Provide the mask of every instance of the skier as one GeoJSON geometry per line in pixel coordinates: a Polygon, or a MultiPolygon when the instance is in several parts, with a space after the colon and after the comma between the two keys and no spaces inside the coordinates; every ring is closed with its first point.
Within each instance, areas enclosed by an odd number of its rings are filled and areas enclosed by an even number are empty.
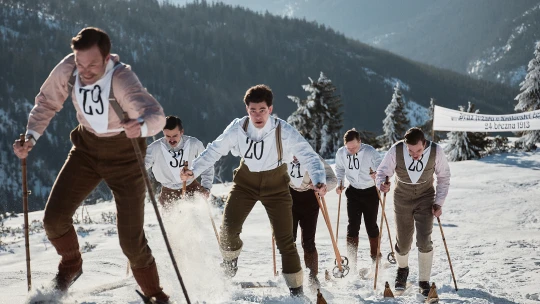
{"type": "Polygon", "coordinates": [[[387,193],[390,189],[390,183],[384,183],[386,176],[390,177],[396,174],[396,186],[394,192],[394,207],[397,235],[395,248],[397,253],[396,258],[398,266],[395,282],[395,290],[401,290],[405,289],[409,271],[408,258],[416,226],[416,242],[418,249],[418,276],[419,292],[427,298],[430,287],[430,279],[433,257],[433,250],[431,238],[433,226],[433,217],[439,217],[442,213],[442,207],[447,196],[450,183],[450,169],[445,155],[441,146],[433,142],[427,141],[421,129],[415,127],[408,130],[405,135],[403,140],[396,143],[390,148],[377,170],[376,183],[382,192],[387,193]],[[434,174],[437,178],[437,186],[434,190],[434,174]]]}
{"type": "MultiPolygon", "coordinates": [[[[301,232],[301,240],[304,253],[304,260],[306,267],[310,270],[308,283],[311,289],[315,290],[320,287],[320,283],[317,277],[318,271],[318,254],[315,243],[315,239],[319,209],[319,205],[313,188],[313,184],[308,172],[304,168],[295,156],[292,161],[288,162],[288,170],[290,179],[289,188],[293,203],[292,207],[293,221],[293,238],[296,243],[298,226],[300,224],[301,232]]],[[[325,168],[327,189],[330,192],[337,184],[336,177],[331,167],[321,158],[325,168]]]]}
{"type": "Polygon", "coordinates": [[[197,177],[230,151],[236,156],[242,156],[241,164],[233,173],[233,185],[225,206],[220,235],[220,247],[223,257],[223,268],[226,274],[231,277],[235,275],[237,270],[237,263],[243,244],[240,235],[244,221],[257,201],[261,201],[268,214],[278,248],[282,257],[282,273],[292,296],[303,296],[303,274],[298,253],[292,237],[292,200],[288,188],[289,179],[285,161],[294,155],[304,164],[314,183],[314,191],[323,197],[326,192],[324,167],[319,158],[307,141],[289,124],[281,119],[270,117],[273,109],[273,93],[267,85],[257,85],[248,89],[244,97],[248,117],[234,119],[219,137],[213,142],[193,162],[189,170],[182,171],[181,178],[186,181],[197,177]]]}
{"type": "MultiPolygon", "coordinates": [[[[146,170],[151,169],[157,181],[162,185],[159,200],[163,206],[170,206],[171,203],[182,198],[182,182],[180,179],[180,172],[185,160],[190,164],[204,149],[202,142],[194,137],[184,135],[184,129],[181,120],[175,116],[167,116],[165,126],[163,130],[164,136],[148,146],[145,162],[146,170]]],[[[214,174],[214,167],[212,166],[201,174],[201,184],[196,180],[191,180],[187,182],[186,192],[188,196],[193,196],[195,192],[202,194],[206,198],[208,198],[212,185],[214,174]]]]}
{"type": "MultiPolygon", "coordinates": [[[[359,132],[354,128],[347,131],[344,135],[344,146],[339,149],[336,154],[335,163],[336,173],[339,185],[343,185],[345,177],[349,182],[349,187],[344,191],[347,198],[347,212],[348,216],[347,237],[347,253],[352,270],[356,270],[359,239],[359,232],[363,214],[364,220],[364,224],[369,238],[371,259],[375,263],[377,256],[379,229],[377,223],[377,217],[379,204],[379,200],[374,181],[376,173],[370,174],[370,168],[377,168],[381,161],[381,157],[377,151],[370,145],[362,143],[359,132]]],[[[339,196],[344,188],[337,187],[336,192],[339,196]]]]}
{"type": "Polygon", "coordinates": [[[65,292],[82,273],[82,261],[77,235],[72,223],[72,217],[82,202],[103,179],[111,189],[117,206],[117,223],[120,246],[129,260],[135,279],[146,296],[154,297],[161,303],[168,303],[169,297],[162,290],[155,261],[144,234],[144,210],[145,184],[131,140],[135,139],[144,154],[146,147],[146,137],[158,133],[166,122],[162,107],[145,89],[129,66],[120,63],[118,55],[110,53],[111,43],[109,37],[103,30],[89,26],[81,30],[71,41],[72,54],[65,57],[52,71],[41,87],[29,116],[25,141],[23,146],[18,139],[13,146],[15,154],[20,158],[25,158],[43,133],[56,113],[61,110],[66,99],[71,95],[79,123],[70,135],[73,146],[53,186],[45,208],[43,223],[47,236],[61,258],[53,283],[55,289],[65,292]],[[129,121],[121,120],[114,108],[116,104],[129,115],[129,121]]]}

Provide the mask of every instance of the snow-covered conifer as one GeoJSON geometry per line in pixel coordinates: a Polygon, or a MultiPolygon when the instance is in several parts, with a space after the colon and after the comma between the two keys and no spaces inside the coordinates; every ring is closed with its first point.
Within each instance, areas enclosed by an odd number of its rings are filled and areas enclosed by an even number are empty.
{"type": "MultiPolygon", "coordinates": [[[[523,112],[530,111],[540,110],[540,42],[537,42],[534,57],[528,64],[528,72],[523,82],[521,82],[520,87],[521,93],[517,95],[515,100],[519,101],[515,107],[515,111],[523,112]]],[[[519,139],[515,143],[516,147],[526,151],[535,151],[537,143],[540,143],[540,130],[532,130],[528,131],[524,131],[519,139]]]]}
{"type": "Polygon", "coordinates": [[[310,84],[301,86],[310,95],[304,100],[294,96],[287,97],[297,104],[297,109],[288,117],[287,122],[296,128],[322,157],[332,157],[339,147],[340,136],[340,130],[342,126],[341,97],[334,95],[336,88],[332,83],[332,81],[321,72],[318,80],[314,81],[310,78],[310,84]]]}

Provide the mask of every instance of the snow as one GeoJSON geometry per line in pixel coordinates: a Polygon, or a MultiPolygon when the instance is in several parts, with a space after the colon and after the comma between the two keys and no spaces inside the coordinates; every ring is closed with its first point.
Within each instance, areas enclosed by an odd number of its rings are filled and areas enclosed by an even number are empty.
{"type": "MultiPolygon", "coordinates": [[[[432,232],[435,251],[432,280],[436,282],[442,303],[538,303],[540,296],[540,206],[537,199],[540,194],[540,153],[514,153],[489,156],[479,160],[450,163],[452,172],[451,187],[443,209],[441,220],[459,290],[455,292],[439,228],[436,223],[432,232]]],[[[233,281],[276,281],[279,288],[243,290],[223,278],[219,271],[220,255],[204,201],[199,200],[182,204],[162,217],[182,276],[192,302],[207,303],[302,303],[290,298],[283,279],[273,277],[270,225],[263,207],[258,203],[245,222],[242,236],[244,248],[239,260],[239,271],[233,281]]],[[[76,229],[94,230],[79,236],[81,247],[88,245],[96,247],[83,253],[84,273],[70,290],[68,297],[57,303],[141,303],[134,291],[137,287],[131,275],[126,276],[127,260],[120,250],[113,220],[106,216],[115,213],[114,203],[107,201],[85,207],[84,215],[89,214],[95,224],[76,224],[76,229]]],[[[324,280],[324,269],[332,269],[334,261],[330,238],[323,220],[319,217],[316,241],[319,254],[320,279],[322,283],[322,292],[328,303],[419,303],[414,292],[392,301],[382,301],[384,281],[393,282],[396,269],[393,265],[379,273],[378,290],[373,292],[373,280],[363,280],[351,273],[343,279],[324,280]]],[[[25,303],[27,296],[24,238],[21,232],[23,217],[4,219],[0,245],[0,303],[25,303]],[[8,229],[19,231],[12,234],[8,229]]],[[[35,228],[30,237],[31,260],[33,289],[30,293],[37,299],[46,297],[48,281],[55,275],[58,257],[40,228],[43,211],[29,213],[29,218],[35,228]]],[[[157,261],[164,288],[179,303],[185,303],[151,204],[146,204],[145,232],[157,261]]],[[[359,267],[369,267],[368,240],[364,228],[360,230],[359,267]]],[[[326,196],[330,217],[335,231],[338,203],[338,196],[333,191],[326,196]]],[[[340,222],[338,244],[341,254],[345,255],[346,208],[344,204],[340,222]]],[[[409,280],[417,284],[417,250],[413,246],[410,256],[411,271],[409,280]]],[[[386,201],[389,222],[394,240],[393,196],[391,192],[386,201]]],[[[383,256],[389,253],[389,243],[385,227],[381,245],[383,256]]],[[[212,189],[213,195],[225,194],[230,186],[218,184],[212,189]]],[[[213,217],[219,227],[220,210],[212,208],[213,217]]],[[[315,295],[306,288],[307,296],[315,302],[315,295]]],[[[302,260],[303,252],[298,239],[299,254],[302,260]]],[[[82,219],[82,209],[78,208],[78,220],[82,219]]]]}

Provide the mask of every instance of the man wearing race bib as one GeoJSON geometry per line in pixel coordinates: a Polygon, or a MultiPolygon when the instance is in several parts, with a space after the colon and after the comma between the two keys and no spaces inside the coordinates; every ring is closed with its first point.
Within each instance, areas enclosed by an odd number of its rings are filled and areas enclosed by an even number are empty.
{"type": "MultiPolygon", "coordinates": [[[[289,188],[293,203],[292,207],[293,219],[293,234],[294,240],[296,243],[298,226],[300,224],[301,232],[301,241],[304,252],[304,260],[306,267],[310,270],[309,277],[309,284],[310,288],[315,290],[321,287],[317,277],[318,271],[318,253],[315,244],[315,239],[319,210],[319,206],[310,176],[304,167],[295,156],[293,160],[287,163],[290,180],[289,184],[289,188]]],[[[321,158],[320,158],[324,165],[326,177],[327,190],[330,191],[337,185],[336,177],[331,167],[321,158]]]]}
{"type": "MultiPolygon", "coordinates": [[[[357,265],[357,255],[359,240],[359,232],[363,214],[364,220],[364,225],[369,238],[370,248],[370,254],[372,261],[376,261],[379,231],[377,223],[377,218],[379,203],[378,196],[374,181],[375,174],[370,174],[370,168],[377,168],[381,161],[381,156],[372,146],[362,143],[359,132],[353,128],[344,134],[344,146],[339,149],[336,154],[335,165],[336,173],[338,181],[338,185],[344,185],[345,176],[349,182],[349,186],[345,192],[347,199],[347,212],[348,216],[347,237],[347,254],[352,269],[355,270],[357,265]]],[[[343,189],[338,186],[335,191],[340,195],[343,189]]]]}
{"type": "Polygon", "coordinates": [[[220,247],[223,258],[222,268],[229,277],[236,275],[238,258],[241,252],[243,244],[240,235],[245,220],[257,201],[261,201],[268,215],[282,260],[282,273],[292,296],[302,296],[303,274],[299,257],[292,235],[292,201],[288,186],[289,180],[286,162],[296,156],[309,172],[314,185],[314,191],[323,196],[326,192],[326,178],[324,168],[318,156],[308,142],[289,123],[271,116],[273,108],[273,93],[267,85],[258,85],[248,89],[244,97],[244,102],[249,116],[233,120],[220,136],[207,147],[193,162],[189,170],[182,171],[181,175],[182,181],[194,179],[216,163],[221,157],[231,153],[242,158],[239,167],[233,172],[233,185],[226,203],[220,233],[220,247]]]}
{"type": "Polygon", "coordinates": [[[419,292],[427,297],[430,287],[429,283],[433,258],[433,250],[431,238],[433,226],[433,217],[439,217],[442,213],[442,207],[447,196],[450,183],[450,169],[442,147],[435,143],[426,140],[423,131],[418,128],[411,128],[406,133],[403,141],[399,141],[390,148],[377,170],[376,183],[382,192],[387,193],[390,189],[390,183],[386,184],[385,178],[395,175],[396,186],[394,192],[394,208],[397,234],[395,247],[398,267],[395,283],[396,291],[405,289],[409,272],[408,259],[413,239],[413,235],[416,227],[416,244],[418,248],[418,270],[419,292]],[[437,175],[437,185],[434,189],[434,175],[437,175]]]}
{"type": "MultiPolygon", "coordinates": [[[[165,126],[163,130],[164,137],[157,140],[148,146],[145,162],[146,171],[151,168],[153,174],[156,179],[162,186],[159,198],[160,203],[164,206],[169,206],[172,202],[182,198],[182,182],[180,178],[180,172],[185,161],[190,163],[204,150],[204,146],[201,141],[194,137],[184,135],[184,129],[182,125],[182,121],[176,116],[167,116],[165,126]]],[[[188,196],[192,196],[197,192],[208,198],[211,189],[214,175],[214,167],[212,166],[201,174],[201,184],[196,180],[191,180],[187,182],[186,191],[188,196]]]]}
{"type": "Polygon", "coordinates": [[[72,54],[65,57],[52,71],[41,87],[29,116],[25,143],[17,141],[12,145],[18,158],[26,158],[29,152],[43,133],[56,113],[61,110],[66,99],[71,95],[79,124],[70,134],[73,146],[53,186],[45,208],[43,223],[47,236],[61,258],[56,276],[53,281],[54,288],[63,292],[82,274],[82,259],[72,217],[81,203],[103,179],[113,193],[117,209],[117,226],[120,245],[124,254],[128,257],[135,279],[146,296],[156,297],[159,303],[169,303],[167,295],[162,291],[155,261],[147,242],[143,229],[144,215],[145,182],[132,143],[133,138],[144,154],[146,150],[146,137],[157,134],[166,123],[162,107],[145,89],[129,66],[120,63],[118,54],[110,54],[111,43],[108,35],[101,29],[89,27],[80,31],[71,41],[72,54]],[[130,119],[123,121],[122,112],[126,112],[130,119]]]}

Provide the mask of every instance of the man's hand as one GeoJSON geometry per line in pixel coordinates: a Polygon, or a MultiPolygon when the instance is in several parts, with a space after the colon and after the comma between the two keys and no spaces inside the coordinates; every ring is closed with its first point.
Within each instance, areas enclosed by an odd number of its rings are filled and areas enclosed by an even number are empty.
{"type": "Polygon", "coordinates": [[[324,197],[327,192],[327,188],[326,184],[322,183],[318,183],[317,185],[313,186],[313,189],[319,196],[324,197]]]}
{"type": "Polygon", "coordinates": [[[125,133],[128,138],[137,138],[141,136],[141,125],[139,120],[135,119],[131,119],[121,123],[124,129],[125,133]]]}
{"type": "Polygon", "coordinates": [[[342,186],[337,186],[336,189],[336,193],[339,195],[341,195],[342,191],[346,188],[342,186]]]}
{"type": "Polygon", "coordinates": [[[385,182],[380,185],[380,188],[381,192],[385,193],[389,192],[391,187],[391,183],[389,182],[385,182]]]}
{"type": "Polygon", "coordinates": [[[435,204],[434,204],[432,208],[433,215],[438,218],[439,217],[442,215],[442,206],[435,204]]]}
{"type": "Polygon", "coordinates": [[[369,174],[371,178],[375,181],[376,177],[376,172],[375,171],[371,171],[373,172],[369,172],[371,173],[369,174]]]}
{"type": "Polygon", "coordinates": [[[21,139],[16,140],[13,145],[13,148],[14,152],[19,159],[23,159],[27,158],[29,151],[31,151],[34,145],[32,141],[28,138],[27,137],[22,145],[21,144],[21,139]]]}
{"type": "Polygon", "coordinates": [[[194,175],[192,170],[187,169],[184,169],[180,170],[180,179],[184,182],[185,182],[189,180],[193,179],[194,175]]]}

